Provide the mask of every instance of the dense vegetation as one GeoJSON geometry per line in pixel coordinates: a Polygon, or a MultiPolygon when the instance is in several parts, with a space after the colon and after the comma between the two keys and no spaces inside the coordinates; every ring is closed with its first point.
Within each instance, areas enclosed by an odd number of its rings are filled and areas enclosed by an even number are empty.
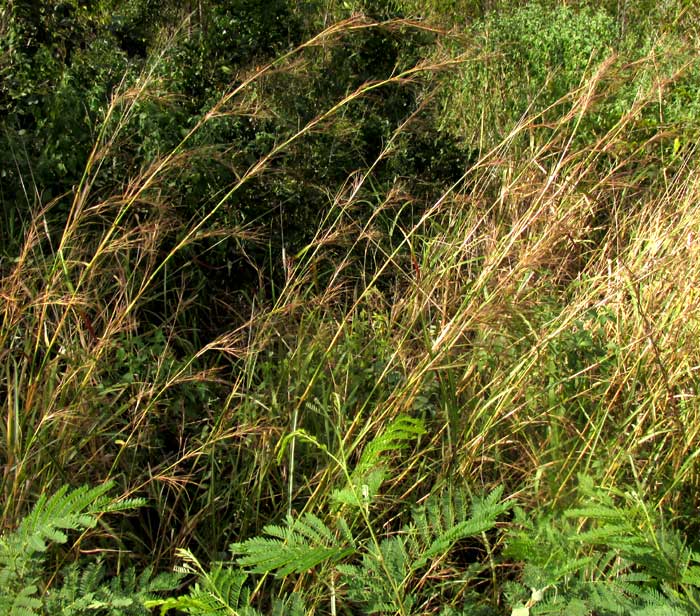
{"type": "Polygon", "coordinates": [[[700,614],[700,401],[700,184],[696,148],[700,133],[700,15],[694,2],[458,0],[46,0],[0,0],[0,612],[4,614],[512,614],[700,614]]]}

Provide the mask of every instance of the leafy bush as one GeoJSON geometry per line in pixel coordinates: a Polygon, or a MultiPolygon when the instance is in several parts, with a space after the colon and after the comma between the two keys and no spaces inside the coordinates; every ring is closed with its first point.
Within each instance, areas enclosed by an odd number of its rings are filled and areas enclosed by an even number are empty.
{"type": "Polygon", "coordinates": [[[502,55],[499,64],[500,74],[506,83],[517,84],[523,89],[515,95],[521,99],[512,109],[517,116],[521,116],[529,105],[536,102],[535,110],[548,106],[577,87],[585,74],[606,57],[613,49],[617,40],[617,30],[614,20],[603,11],[584,6],[578,10],[562,5],[550,7],[535,3],[530,3],[510,14],[490,17],[484,24],[487,40],[488,49],[502,55]]]}

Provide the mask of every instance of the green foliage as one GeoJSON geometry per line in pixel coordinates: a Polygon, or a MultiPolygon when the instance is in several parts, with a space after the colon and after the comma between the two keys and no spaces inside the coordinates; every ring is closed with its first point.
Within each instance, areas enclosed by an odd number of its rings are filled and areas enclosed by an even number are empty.
{"type": "Polygon", "coordinates": [[[83,487],[71,490],[65,486],[49,497],[42,495],[14,532],[0,536],[0,611],[9,616],[28,616],[42,613],[71,615],[98,614],[121,616],[145,614],[144,601],[153,597],[155,593],[170,590],[177,584],[179,577],[169,574],[154,576],[150,567],[137,576],[133,569],[129,569],[121,576],[108,580],[101,562],[71,564],[62,572],[60,584],[47,585],[46,555],[50,544],[59,545],[68,542],[66,531],[84,531],[94,527],[102,514],[126,510],[144,504],[143,499],[126,499],[116,502],[106,496],[113,484],[107,483],[94,488],[83,487]]]}
{"type": "MultiPolygon", "coordinates": [[[[468,539],[477,540],[470,549],[480,553],[482,546],[477,547],[485,532],[493,529],[498,519],[510,509],[510,503],[502,501],[502,489],[497,489],[483,498],[475,498],[468,508],[466,494],[462,490],[447,491],[432,496],[413,513],[413,520],[393,536],[384,539],[378,544],[370,545],[362,555],[360,564],[339,564],[338,571],[343,575],[341,579],[347,586],[347,596],[352,603],[360,606],[364,613],[411,613],[417,605],[450,603],[450,580],[446,578],[440,586],[430,584],[427,588],[421,584],[427,574],[444,568],[446,577],[450,575],[449,558],[456,546],[468,539]]],[[[473,582],[489,565],[475,558],[470,564],[456,574],[462,582],[473,582]]],[[[469,601],[471,607],[477,606],[469,601]]]]}
{"type": "MultiPolygon", "coordinates": [[[[413,522],[378,542],[362,540],[354,536],[342,516],[335,516],[332,528],[313,514],[307,513],[297,518],[287,518],[285,526],[271,525],[264,528],[264,535],[230,546],[241,569],[229,569],[216,564],[208,573],[188,551],[179,552],[186,564],[185,571],[197,574],[198,581],[189,593],[180,597],[148,602],[149,607],[161,606],[161,615],[172,609],[179,609],[194,615],[235,614],[258,614],[248,603],[251,599],[250,593],[244,586],[249,573],[275,573],[282,583],[291,576],[317,570],[323,581],[337,593],[337,601],[363,613],[410,613],[418,605],[437,604],[438,600],[447,601],[450,593],[448,580],[443,580],[444,590],[424,582],[428,573],[444,566],[447,575],[449,557],[466,539],[477,540],[474,550],[486,531],[492,530],[499,518],[509,510],[510,504],[501,500],[502,490],[496,490],[482,499],[475,499],[468,508],[465,492],[459,490],[433,496],[414,512],[413,522]]],[[[457,574],[460,583],[474,581],[486,565],[477,561],[457,574]]],[[[284,613],[300,613],[303,602],[299,595],[290,595],[283,602],[290,606],[284,613]]],[[[476,609],[477,601],[469,597],[464,604],[476,609]]]]}
{"type": "MultiPolygon", "coordinates": [[[[173,609],[195,616],[223,616],[227,615],[248,616],[258,616],[263,614],[250,605],[251,599],[250,589],[245,585],[249,575],[246,571],[225,567],[221,564],[215,564],[208,572],[195,556],[186,549],[179,549],[178,554],[185,564],[178,569],[184,573],[197,575],[197,580],[190,588],[187,594],[165,599],[155,599],[145,602],[146,607],[151,608],[160,607],[159,614],[164,615],[173,609]]],[[[290,593],[286,598],[274,600],[270,614],[274,616],[302,616],[307,613],[302,600],[297,593],[290,593]]]]}
{"type": "MultiPolygon", "coordinates": [[[[152,606],[160,605],[163,613],[172,608],[183,609],[193,614],[254,613],[248,605],[251,596],[243,587],[248,575],[274,573],[283,587],[289,578],[315,574],[332,590],[333,599],[366,613],[410,613],[419,603],[424,606],[450,596],[449,583],[443,580],[444,590],[424,583],[431,572],[444,567],[447,575],[449,558],[460,549],[479,553],[486,542],[486,534],[510,508],[510,503],[502,501],[502,489],[497,489],[482,498],[469,499],[463,490],[447,490],[431,496],[413,512],[412,521],[380,540],[370,518],[365,516],[366,533],[359,531],[340,513],[333,514],[327,522],[309,511],[297,517],[287,516],[284,525],[268,525],[263,530],[263,534],[232,545],[231,550],[240,569],[225,569],[217,565],[207,573],[188,551],[180,552],[190,571],[198,574],[198,583],[190,593],[177,598],[152,602],[152,606]],[[466,540],[474,542],[467,548],[466,540]]],[[[343,493],[352,495],[363,488],[354,485],[358,478],[366,478],[378,469],[386,473],[385,454],[399,449],[424,432],[420,423],[403,416],[391,424],[365,446],[359,462],[349,479],[351,483],[343,493]]],[[[486,566],[474,558],[472,564],[458,573],[460,583],[474,581],[486,566]]],[[[368,507],[379,495],[364,489],[361,503],[357,495],[349,505],[368,507]]]]}
{"type": "MultiPolygon", "coordinates": [[[[466,135],[480,135],[484,125],[489,126],[486,145],[492,145],[504,138],[521,119],[547,110],[541,122],[546,126],[571,108],[570,95],[594,73],[599,64],[617,49],[619,42],[618,29],[614,19],[604,10],[586,5],[576,8],[556,2],[553,7],[534,1],[521,6],[509,6],[506,10],[493,12],[470,26],[470,50],[475,39],[486,58],[468,62],[461,71],[461,78],[447,87],[457,96],[457,100],[449,97],[443,113],[443,121],[452,118],[463,127],[466,135]]],[[[588,120],[597,125],[611,120],[607,117],[588,120]]],[[[543,141],[552,133],[544,129],[543,141]]],[[[584,125],[581,130],[592,130],[584,125]]]]}
{"type": "Polygon", "coordinates": [[[244,585],[248,577],[244,571],[224,568],[220,565],[215,565],[210,571],[206,571],[194,555],[187,550],[182,549],[177,552],[184,562],[184,566],[179,569],[184,573],[196,574],[198,581],[192,586],[187,594],[175,598],[161,599],[154,599],[145,603],[149,608],[160,607],[160,614],[164,614],[173,609],[180,610],[188,614],[207,616],[222,616],[226,614],[239,614],[243,616],[254,616],[260,613],[248,605],[250,598],[250,591],[244,585]]]}
{"type": "Polygon", "coordinates": [[[355,542],[344,520],[338,519],[338,535],[334,532],[318,517],[309,512],[297,519],[288,516],[285,526],[269,525],[262,530],[265,536],[252,538],[242,543],[232,545],[231,550],[234,555],[239,555],[237,562],[240,566],[249,568],[253,573],[266,573],[274,571],[279,576],[283,577],[292,573],[303,573],[327,562],[334,563],[347,557],[355,552],[355,542]]]}
{"type": "MultiPolygon", "coordinates": [[[[8,71],[18,84],[7,81],[4,114],[0,114],[0,160],[10,188],[0,195],[7,228],[17,228],[33,204],[19,178],[32,177],[41,205],[68,192],[80,182],[99,131],[119,131],[119,147],[102,153],[107,157],[93,181],[93,190],[103,195],[122,190],[128,180],[178,146],[184,134],[206,116],[219,98],[240,84],[253,65],[259,66],[310,37],[325,11],[319,4],[277,0],[263,4],[246,0],[201,3],[180,30],[176,28],[177,4],[164,0],[132,0],[120,3],[104,1],[84,6],[69,2],[50,2],[35,10],[12,9],[8,22],[8,71]],[[121,82],[119,93],[136,92],[148,84],[123,117],[118,114],[105,126],[108,103],[121,82]],[[39,38],[37,54],[26,52],[36,29],[53,35],[39,38]],[[62,36],[54,23],[65,9],[68,34],[62,36]],[[65,42],[71,53],[56,51],[65,42]]],[[[212,207],[212,198],[229,190],[241,173],[306,124],[364,83],[384,79],[416,64],[435,45],[435,36],[417,27],[374,26],[336,37],[326,52],[311,48],[299,54],[299,68],[285,66],[247,89],[239,99],[249,98],[257,112],[221,110],[190,141],[189,162],[166,183],[169,196],[183,222],[195,220],[212,207]]],[[[283,153],[273,175],[248,182],[222,205],[208,227],[244,224],[252,220],[270,230],[270,250],[246,249],[229,240],[206,241],[183,252],[182,261],[189,264],[196,249],[207,254],[211,269],[192,272],[194,288],[198,276],[202,295],[210,291],[206,279],[215,275],[217,289],[254,291],[249,278],[231,275],[230,263],[249,263],[259,271],[271,271],[275,285],[284,275],[279,266],[281,250],[293,254],[307,245],[321,216],[328,210],[328,193],[336,191],[361,162],[371,166],[394,131],[415,110],[423,87],[415,80],[386,85],[381,96],[358,97],[339,120],[326,123],[324,131],[308,135],[283,153]]],[[[448,134],[442,140],[426,139],[401,144],[407,162],[381,168],[380,185],[391,183],[398,172],[430,192],[461,174],[470,149],[445,145],[448,134]]],[[[59,227],[65,218],[66,205],[51,210],[59,227]]],[[[430,132],[433,119],[427,118],[423,131],[430,132]]],[[[376,201],[375,189],[365,196],[376,201]]]]}
{"type": "Polygon", "coordinates": [[[132,566],[119,575],[109,578],[104,565],[100,561],[87,564],[75,563],[68,566],[62,573],[61,585],[47,593],[44,602],[44,613],[49,614],[61,614],[78,616],[95,614],[109,616],[138,616],[148,614],[147,607],[148,602],[155,600],[159,594],[171,591],[179,584],[182,575],[169,573],[154,574],[152,567],[148,567],[138,574],[132,566]]]}
{"type": "Polygon", "coordinates": [[[521,509],[516,511],[516,529],[509,533],[505,556],[524,562],[521,584],[507,586],[512,603],[528,604],[534,614],[693,614],[700,608],[700,555],[690,549],[678,533],[667,527],[659,516],[636,493],[596,488],[590,478],[582,477],[578,503],[560,515],[528,517],[521,509]],[[526,601],[526,588],[532,589],[532,597],[526,601]]]}
{"type": "Polygon", "coordinates": [[[485,24],[490,49],[503,55],[498,67],[505,82],[518,85],[524,89],[516,94],[523,97],[513,110],[517,115],[523,115],[527,106],[537,101],[537,109],[549,105],[578,86],[586,72],[600,62],[613,50],[617,37],[617,30],[614,22],[606,12],[585,6],[577,10],[564,4],[549,7],[536,3],[529,3],[511,13],[490,17],[485,24]]]}
{"type": "Polygon", "coordinates": [[[1,3],[6,20],[5,33],[0,39],[0,163],[3,189],[0,198],[0,213],[5,220],[2,235],[3,251],[15,249],[13,235],[4,233],[6,229],[18,228],[28,220],[30,209],[50,202],[79,181],[95,139],[95,125],[107,106],[112,89],[124,76],[127,66],[124,56],[106,31],[100,10],[76,2],[64,1],[30,2],[20,0],[1,3]]]}
{"type": "Polygon", "coordinates": [[[224,1],[116,0],[0,1],[0,409],[0,483],[4,528],[18,528],[0,541],[0,612],[141,614],[152,608],[189,614],[326,613],[501,613],[503,588],[516,613],[691,613],[698,611],[699,557],[666,522],[660,504],[693,530],[698,500],[697,305],[697,198],[692,153],[700,128],[697,26],[680,3],[438,0],[224,1]],[[96,561],[69,562],[67,532],[87,530],[110,504],[100,492],[62,492],[38,503],[53,519],[20,518],[31,495],[50,492],[66,477],[95,482],[113,476],[127,493],[149,495],[149,507],[109,529],[121,546],[96,561]],[[516,514],[516,532],[506,531],[509,507],[498,484],[543,507],[566,500],[575,473],[600,470],[608,486],[628,482],[627,459],[644,488],[641,496],[586,487],[566,514],[516,514]],[[179,577],[159,574],[176,552],[195,581],[176,598],[161,598],[179,577]],[[123,569],[121,554],[132,551],[153,564],[142,573],[123,569]],[[474,477],[485,498],[455,487],[474,477]],[[233,562],[219,562],[225,545],[231,545],[233,562]]]}
{"type": "Polygon", "coordinates": [[[408,442],[413,441],[425,433],[423,421],[405,416],[400,416],[392,422],[364,448],[359,461],[350,474],[350,485],[332,492],[331,499],[337,503],[349,505],[360,508],[365,507],[373,501],[386,477],[389,468],[385,461],[385,454],[406,448],[408,442]]]}

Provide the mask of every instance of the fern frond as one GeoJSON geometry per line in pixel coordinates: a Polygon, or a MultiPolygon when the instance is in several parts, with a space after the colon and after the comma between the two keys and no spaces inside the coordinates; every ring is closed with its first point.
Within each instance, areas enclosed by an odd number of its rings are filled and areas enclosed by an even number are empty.
{"type": "Polygon", "coordinates": [[[218,597],[201,588],[199,584],[195,584],[188,594],[180,597],[154,601],[146,604],[150,607],[161,607],[159,614],[163,616],[171,610],[178,610],[187,614],[199,616],[261,616],[259,612],[249,606],[235,607],[222,602],[218,597]]]}
{"type": "Polygon", "coordinates": [[[46,551],[49,542],[61,544],[67,541],[66,530],[80,531],[94,526],[96,522],[93,511],[97,504],[104,504],[104,496],[111,487],[111,482],[94,488],[84,487],[70,490],[65,485],[50,497],[44,494],[40,497],[30,513],[22,520],[18,528],[10,534],[0,536],[0,605],[7,600],[11,603],[19,601],[14,609],[31,613],[37,604],[28,599],[38,592],[38,584],[42,571],[42,559],[38,556],[46,551]]]}
{"type": "Polygon", "coordinates": [[[38,590],[36,586],[32,585],[27,585],[16,592],[14,596],[6,595],[4,596],[0,595],[0,612],[9,616],[37,616],[41,607],[41,603],[35,596],[38,590]]]}
{"type": "Polygon", "coordinates": [[[386,453],[400,450],[406,447],[408,442],[415,440],[425,432],[424,424],[421,420],[402,415],[390,423],[364,447],[359,462],[350,474],[350,485],[334,490],[331,495],[331,500],[338,504],[343,504],[358,508],[366,506],[373,500],[378,493],[386,477],[387,469],[386,461],[382,459],[386,453]]]}
{"type": "Polygon", "coordinates": [[[308,512],[297,520],[288,515],[285,527],[274,525],[267,526],[262,530],[265,536],[252,538],[242,543],[232,544],[231,549],[234,555],[240,555],[236,562],[241,566],[250,568],[251,572],[260,573],[276,572],[279,577],[293,573],[303,573],[325,562],[337,562],[351,555],[355,549],[353,544],[347,541],[349,530],[346,524],[340,537],[346,542],[340,542],[335,533],[318,517],[308,512]]]}
{"type": "Polygon", "coordinates": [[[171,574],[152,578],[152,570],[147,570],[137,577],[133,570],[127,570],[122,577],[106,581],[103,567],[99,561],[85,565],[75,563],[68,566],[51,586],[50,592],[45,592],[42,599],[37,598],[43,573],[43,554],[47,551],[49,543],[64,543],[69,539],[65,531],[81,531],[96,526],[98,515],[111,511],[120,511],[144,503],[143,499],[129,499],[116,502],[106,495],[113,485],[109,482],[92,488],[86,486],[73,489],[64,486],[51,496],[42,495],[14,532],[0,537],[0,613],[26,616],[40,613],[59,614],[66,616],[89,614],[121,615],[145,614],[143,602],[157,592],[174,589],[179,579],[171,574]]]}
{"type": "Polygon", "coordinates": [[[228,608],[236,609],[242,606],[247,606],[248,600],[248,594],[244,589],[244,585],[248,576],[240,570],[226,569],[217,564],[213,568],[202,580],[202,590],[214,597],[219,604],[228,608]]]}
{"type": "Polygon", "coordinates": [[[523,582],[526,586],[555,588],[532,613],[572,613],[572,606],[586,614],[595,613],[687,616],[697,613],[700,605],[694,584],[684,584],[683,580],[700,582],[700,571],[694,571],[695,557],[678,534],[666,528],[656,513],[634,493],[597,489],[589,478],[581,477],[579,504],[560,515],[540,516],[532,522],[522,512],[516,509],[516,521],[521,530],[510,533],[506,555],[518,557],[526,563],[523,569],[523,582]]]}
{"type": "Polygon", "coordinates": [[[365,474],[354,473],[351,477],[352,484],[341,489],[334,490],[331,495],[331,500],[338,505],[347,505],[355,508],[366,507],[375,499],[386,477],[387,471],[384,467],[376,468],[365,474]]]}
{"type": "Polygon", "coordinates": [[[468,511],[464,504],[466,500],[463,491],[459,490],[452,494],[448,492],[429,498],[423,507],[414,512],[414,522],[425,547],[413,563],[414,570],[422,568],[431,560],[444,557],[457,542],[465,538],[477,536],[495,526],[498,518],[510,509],[511,503],[502,500],[502,488],[498,487],[484,498],[473,500],[471,512],[468,511]]]}
{"type": "Polygon", "coordinates": [[[408,565],[404,547],[398,536],[382,541],[379,553],[365,553],[360,566],[340,565],[336,569],[342,574],[343,583],[347,586],[347,597],[353,602],[362,606],[362,612],[369,614],[387,614],[410,613],[416,599],[406,588],[408,565]]]}
{"type": "Polygon", "coordinates": [[[198,560],[189,550],[179,549],[178,554],[186,561],[186,568],[198,574],[198,580],[186,595],[164,599],[157,599],[145,601],[145,607],[150,608],[160,607],[161,616],[174,609],[190,614],[200,616],[260,616],[258,612],[249,605],[250,597],[250,592],[245,586],[248,575],[245,571],[238,569],[224,568],[221,564],[217,564],[207,573],[198,560]]]}
{"type": "Polygon", "coordinates": [[[699,588],[700,588],[700,566],[694,565],[689,567],[682,572],[681,583],[699,588]]]}
{"type": "Polygon", "coordinates": [[[298,593],[293,593],[281,600],[275,601],[272,610],[272,616],[306,616],[308,613],[304,601],[298,593]]]}
{"type": "MultiPolygon", "coordinates": [[[[64,543],[68,540],[63,530],[82,530],[94,527],[96,523],[96,516],[106,511],[126,508],[114,503],[105,495],[113,486],[112,481],[96,487],[83,486],[69,491],[67,486],[62,486],[52,497],[41,496],[30,513],[22,521],[10,540],[15,544],[33,552],[45,552],[47,542],[64,543]]],[[[127,505],[131,502],[137,501],[127,501],[127,505]]]]}
{"type": "Polygon", "coordinates": [[[153,577],[152,567],[137,575],[135,569],[129,568],[120,576],[107,581],[104,568],[100,562],[89,563],[83,570],[78,563],[70,565],[64,572],[62,584],[45,597],[45,613],[67,616],[81,616],[85,614],[103,614],[112,616],[143,615],[147,614],[145,603],[156,598],[156,593],[174,590],[182,576],[166,573],[153,577]]]}
{"type": "Polygon", "coordinates": [[[425,433],[424,423],[419,419],[401,415],[393,421],[379,434],[365,446],[358,464],[354,470],[353,475],[364,475],[378,466],[384,453],[403,449],[409,441],[414,440],[425,433]]]}
{"type": "Polygon", "coordinates": [[[363,606],[363,612],[368,614],[383,613],[406,613],[408,607],[415,603],[415,599],[405,588],[408,578],[410,559],[406,549],[403,537],[395,536],[383,540],[378,548],[370,549],[364,554],[360,565],[338,565],[337,570],[341,573],[343,582],[347,587],[347,592],[350,600],[363,606]]]}

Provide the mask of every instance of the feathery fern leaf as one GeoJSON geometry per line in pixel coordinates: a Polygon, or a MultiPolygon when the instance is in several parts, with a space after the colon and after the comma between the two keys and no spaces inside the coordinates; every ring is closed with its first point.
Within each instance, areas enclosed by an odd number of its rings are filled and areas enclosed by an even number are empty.
{"type": "Polygon", "coordinates": [[[236,562],[243,567],[249,567],[252,572],[261,573],[276,572],[279,577],[294,573],[303,573],[325,562],[337,562],[353,554],[356,549],[346,526],[339,537],[316,516],[307,512],[298,520],[288,515],[285,526],[269,525],[262,530],[266,536],[252,538],[242,543],[232,544],[231,549],[234,555],[240,555],[236,562]]]}
{"type": "Polygon", "coordinates": [[[412,441],[426,432],[422,420],[402,415],[391,422],[386,429],[369,442],[363,451],[359,462],[354,470],[355,474],[363,475],[377,467],[382,461],[382,457],[386,452],[399,450],[404,448],[407,442],[412,441]]]}
{"type": "Polygon", "coordinates": [[[272,616],[305,616],[308,614],[304,602],[299,593],[293,593],[281,600],[274,601],[272,612],[272,616]]]}
{"type": "Polygon", "coordinates": [[[111,483],[94,488],[82,487],[69,492],[67,486],[62,487],[52,497],[41,496],[30,513],[24,518],[17,529],[12,533],[0,536],[0,605],[17,603],[16,609],[32,613],[38,604],[28,598],[38,592],[43,562],[37,555],[46,551],[48,542],[64,543],[68,540],[64,530],[82,530],[94,526],[96,522],[91,509],[97,503],[104,504],[104,495],[110,489],[111,483]]]}
{"type": "Polygon", "coordinates": [[[505,555],[524,562],[522,581],[526,587],[548,589],[542,601],[530,609],[532,614],[569,614],[578,611],[583,614],[599,613],[643,615],[687,615],[699,613],[700,603],[695,584],[691,583],[695,576],[693,570],[697,563],[696,555],[688,549],[679,535],[666,527],[658,515],[634,494],[596,489],[588,477],[581,479],[579,495],[580,503],[560,515],[540,516],[533,522],[520,510],[516,510],[516,525],[521,528],[510,533],[505,555]]]}
{"type": "MultiPolygon", "coordinates": [[[[446,558],[457,542],[468,537],[480,537],[482,533],[493,528],[500,516],[510,508],[510,504],[501,500],[502,490],[498,489],[482,499],[474,499],[471,507],[467,507],[467,498],[462,490],[449,491],[430,497],[423,506],[414,510],[413,523],[403,527],[399,533],[380,542],[379,549],[371,547],[365,552],[360,564],[341,564],[336,567],[342,575],[341,581],[346,585],[348,598],[362,608],[365,613],[410,613],[420,598],[428,603],[435,600],[433,588],[424,596],[418,582],[422,579],[417,573],[428,566],[446,558]]],[[[461,572],[463,580],[484,567],[480,564],[471,570],[461,572]]]]}
{"type": "Polygon", "coordinates": [[[18,590],[15,594],[0,592],[0,613],[10,616],[35,616],[40,612],[36,611],[41,608],[41,602],[35,596],[38,589],[33,585],[28,585],[18,590]]]}
{"type": "Polygon", "coordinates": [[[470,513],[464,505],[465,497],[461,490],[453,494],[446,492],[441,495],[430,498],[422,508],[415,511],[413,518],[419,534],[425,545],[413,563],[413,570],[424,567],[431,560],[444,557],[457,542],[463,539],[476,536],[494,527],[498,518],[510,509],[511,504],[502,500],[502,487],[498,487],[483,499],[474,499],[470,513]]]}
{"type": "Polygon", "coordinates": [[[145,605],[149,608],[160,607],[161,616],[171,610],[176,609],[192,615],[203,616],[259,616],[259,612],[249,605],[250,593],[245,585],[248,575],[245,571],[238,569],[224,568],[221,564],[215,564],[211,570],[207,572],[197,559],[188,549],[177,549],[178,554],[184,561],[183,572],[197,574],[197,581],[186,595],[164,599],[157,599],[146,601],[145,605]]]}
{"type": "Polygon", "coordinates": [[[97,562],[88,564],[83,570],[78,562],[69,566],[64,574],[62,586],[45,597],[45,612],[51,614],[61,614],[65,616],[79,616],[97,614],[108,616],[145,616],[148,612],[145,606],[146,602],[155,598],[158,592],[169,591],[176,587],[182,576],[171,573],[164,573],[154,576],[152,568],[147,568],[138,576],[134,568],[127,569],[121,576],[108,579],[101,563],[97,562]]]}
{"type": "Polygon", "coordinates": [[[346,584],[348,599],[362,607],[364,613],[371,614],[392,613],[410,613],[409,608],[415,604],[415,598],[406,590],[410,561],[403,537],[395,536],[383,540],[377,549],[371,548],[365,553],[359,565],[340,565],[336,568],[342,575],[342,581],[346,584]]]}
{"type": "Polygon", "coordinates": [[[143,504],[143,498],[114,501],[106,495],[113,483],[107,483],[93,488],[85,487],[70,489],[65,485],[50,497],[43,495],[13,533],[0,536],[0,613],[15,616],[34,616],[45,613],[72,616],[95,614],[114,616],[145,615],[144,600],[159,591],[172,589],[179,579],[171,574],[161,575],[153,578],[150,569],[137,577],[133,571],[127,572],[122,579],[106,580],[103,568],[99,562],[86,564],[75,563],[68,566],[47,591],[43,578],[44,555],[50,543],[61,544],[68,541],[67,531],[82,531],[95,526],[99,515],[106,512],[119,511],[143,504]]]}
{"type": "Polygon", "coordinates": [[[380,433],[365,446],[358,463],[350,474],[351,483],[343,488],[334,490],[331,495],[331,500],[338,504],[343,504],[358,508],[368,505],[375,497],[385,479],[388,467],[383,459],[385,453],[401,450],[406,447],[408,442],[416,439],[425,433],[425,427],[421,420],[402,415],[395,419],[380,433]]]}

